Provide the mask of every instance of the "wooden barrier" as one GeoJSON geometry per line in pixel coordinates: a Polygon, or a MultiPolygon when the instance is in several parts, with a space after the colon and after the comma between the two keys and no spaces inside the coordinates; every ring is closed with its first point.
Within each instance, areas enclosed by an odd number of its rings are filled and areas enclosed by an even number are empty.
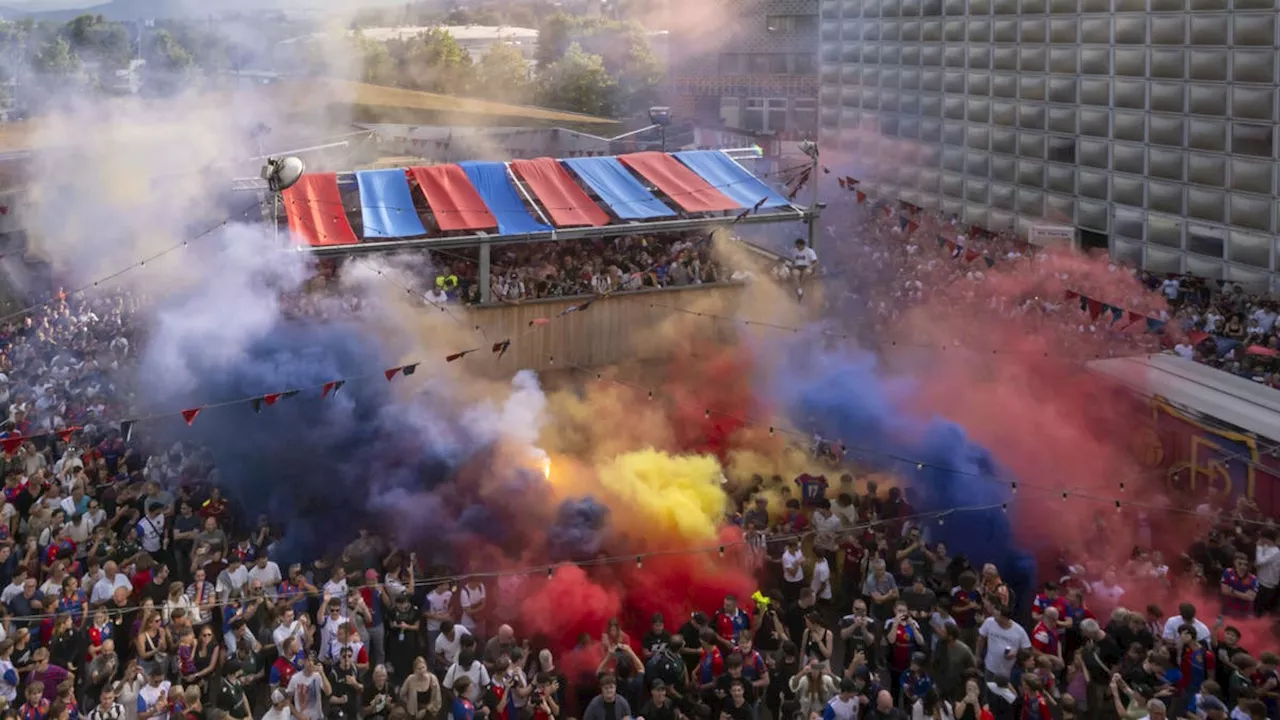
{"type": "MultiPolygon", "coordinates": [[[[528,301],[518,304],[495,304],[473,308],[470,316],[483,330],[490,342],[500,342],[504,337],[512,340],[511,348],[495,370],[508,375],[522,368],[543,371],[561,370],[573,367],[598,368],[626,361],[658,360],[668,355],[671,349],[660,338],[650,335],[667,323],[689,323],[700,318],[653,304],[732,315],[746,287],[736,284],[690,286],[677,289],[658,289],[616,294],[596,301],[585,311],[556,317],[566,309],[586,301],[585,297],[528,301]],[[530,326],[531,322],[543,318],[552,319],[546,326],[530,326]]],[[[730,323],[704,321],[706,330],[698,329],[707,342],[732,339],[736,328],[730,323]]]]}

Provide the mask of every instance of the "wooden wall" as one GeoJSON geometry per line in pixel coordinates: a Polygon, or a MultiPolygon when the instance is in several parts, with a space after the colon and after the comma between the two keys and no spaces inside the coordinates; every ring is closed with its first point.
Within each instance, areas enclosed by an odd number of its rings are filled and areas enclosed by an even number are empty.
{"type": "Polygon", "coordinates": [[[705,333],[707,342],[730,338],[734,331],[733,323],[719,322],[670,309],[674,307],[731,315],[744,289],[741,285],[715,285],[624,293],[596,301],[585,311],[556,318],[566,308],[583,302],[585,298],[530,301],[516,305],[492,305],[471,309],[471,316],[492,343],[508,337],[512,340],[510,351],[498,365],[497,372],[509,374],[521,369],[544,371],[564,370],[574,367],[593,369],[624,361],[660,359],[671,351],[660,336],[647,335],[667,323],[700,323],[698,332],[705,333]],[[549,324],[530,326],[530,322],[540,318],[553,318],[549,324]]]}

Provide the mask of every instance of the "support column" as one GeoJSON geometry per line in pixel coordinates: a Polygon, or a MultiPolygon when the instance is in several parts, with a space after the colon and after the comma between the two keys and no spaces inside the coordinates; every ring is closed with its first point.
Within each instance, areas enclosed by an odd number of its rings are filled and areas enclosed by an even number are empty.
{"type": "Polygon", "coordinates": [[[491,259],[491,245],[486,242],[479,245],[478,252],[479,257],[478,266],[477,280],[480,285],[480,294],[481,302],[485,304],[492,302],[490,283],[491,259]]]}

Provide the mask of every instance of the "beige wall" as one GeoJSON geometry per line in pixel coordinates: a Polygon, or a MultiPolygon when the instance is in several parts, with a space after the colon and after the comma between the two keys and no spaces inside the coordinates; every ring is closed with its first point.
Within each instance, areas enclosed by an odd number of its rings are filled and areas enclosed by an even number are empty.
{"type": "Polygon", "coordinates": [[[584,298],[527,302],[517,305],[494,305],[473,309],[474,321],[483,328],[488,343],[494,343],[510,337],[512,346],[494,372],[509,374],[521,369],[544,371],[566,370],[575,366],[592,369],[627,361],[642,361],[662,358],[671,351],[661,331],[673,324],[705,323],[704,340],[729,340],[734,332],[733,324],[703,319],[654,304],[732,315],[745,289],[738,285],[715,285],[619,294],[594,302],[586,311],[555,318],[564,309],[583,302],[584,298]],[[537,318],[553,318],[546,326],[529,326],[537,318]]]}

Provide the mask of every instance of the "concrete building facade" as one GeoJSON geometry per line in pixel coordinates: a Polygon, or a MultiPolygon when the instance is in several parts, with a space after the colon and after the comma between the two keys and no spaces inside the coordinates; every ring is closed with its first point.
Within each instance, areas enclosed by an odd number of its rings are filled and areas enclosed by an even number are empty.
{"type": "Polygon", "coordinates": [[[849,159],[866,177],[868,188],[996,230],[1046,221],[1077,226],[1085,247],[1107,247],[1116,258],[1160,272],[1185,272],[1280,289],[1280,210],[1276,136],[1280,82],[1276,0],[820,0],[820,125],[824,149],[849,159]]]}
{"type": "Polygon", "coordinates": [[[691,121],[702,127],[721,127],[771,133],[791,140],[817,135],[817,61],[819,0],[716,0],[725,6],[724,26],[711,28],[679,23],[679,7],[671,9],[670,41],[673,118],[691,121]]]}

